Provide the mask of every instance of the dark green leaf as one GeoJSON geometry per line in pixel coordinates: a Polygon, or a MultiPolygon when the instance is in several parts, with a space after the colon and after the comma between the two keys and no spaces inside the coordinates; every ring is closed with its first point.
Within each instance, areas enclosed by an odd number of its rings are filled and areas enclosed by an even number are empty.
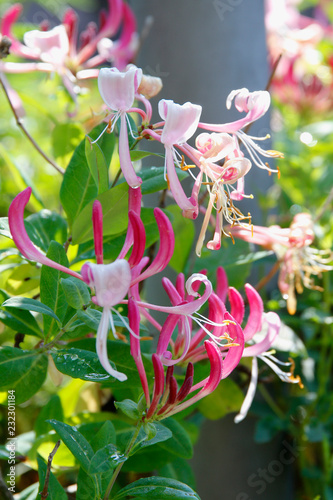
{"type": "MultiPolygon", "coordinates": [[[[68,306],[65,294],[60,284],[60,278],[67,278],[67,274],[54,268],[43,265],[41,270],[40,293],[41,302],[53,310],[58,315],[61,324],[65,316],[68,306]]],[[[68,268],[68,261],[66,253],[63,247],[59,243],[52,241],[46,256],[56,262],[68,268]]],[[[59,330],[59,325],[57,325],[54,318],[44,317],[44,332],[46,336],[56,334],[59,330]]]]}
{"type": "Polygon", "coordinates": [[[67,278],[62,278],[60,282],[64,292],[66,300],[69,305],[75,309],[81,309],[85,305],[89,304],[90,300],[90,295],[89,290],[86,284],[77,278],[71,276],[67,278]]]}
{"type": "Polygon", "coordinates": [[[194,490],[196,486],[194,473],[190,465],[187,460],[178,457],[172,462],[166,465],[159,470],[159,476],[171,478],[182,482],[193,488],[194,490]]]}
{"type": "Polygon", "coordinates": [[[25,351],[18,348],[6,347],[0,349],[0,391],[15,390],[15,400],[17,405],[27,400],[35,394],[40,388],[44,382],[46,377],[48,362],[46,353],[39,353],[35,351],[25,351]]]}
{"type": "Polygon", "coordinates": [[[107,420],[102,426],[99,430],[94,436],[90,443],[95,453],[100,449],[106,444],[112,444],[116,445],[116,433],[115,428],[111,421],[107,420]]]}
{"type": "Polygon", "coordinates": [[[125,498],[142,498],[146,500],[154,499],[159,500],[200,500],[200,497],[188,486],[178,481],[172,479],[159,477],[150,477],[148,478],[143,478],[130,484],[117,493],[113,500],[119,500],[125,498]]]}
{"type": "Polygon", "coordinates": [[[34,299],[27,298],[23,297],[13,297],[2,303],[1,307],[11,310],[12,309],[18,309],[32,311],[48,316],[52,317],[54,319],[58,322],[60,322],[60,320],[54,312],[49,307],[42,303],[34,299]]]}
{"type": "Polygon", "coordinates": [[[144,428],[141,428],[139,434],[135,443],[131,450],[130,455],[133,455],[139,451],[142,451],[142,449],[149,447],[168,440],[172,437],[172,431],[165,426],[159,422],[153,422],[152,424],[155,428],[156,433],[151,433],[151,437],[146,434],[144,428]]]}
{"type": "Polygon", "coordinates": [[[64,417],[63,412],[61,401],[58,395],[54,394],[50,399],[46,405],[42,407],[35,422],[34,428],[37,436],[45,434],[52,430],[51,426],[47,421],[48,419],[53,418],[62,422],[64,417]]]}
{"type": "Polygon", "coordinates": [[[239,411],[244,399],[244,394],[235,382],[229,378],[222,380],[216,390],[211,394],[202,399],[199,404],[199,409],[205,417],[211,420],[216,420],[221,418],[230,413],[239,411]]]}
{"type": "Polygon", "coordinates": [[[99,474],[110,471],[110,469],[114,469],[121,463],[125,462],[127,459],[127,457],[118,451],[115,445],[111,444],[107,444],[96,452],[90,461],[89,474],[99,474]]]}
{"type": "Polygon", "coordinates": [[[148,151],[136,150],[131,150],[130,153],[130,157],[132,161],[137,161],[149,156],[155,156],[164,158],[163,155],[154,153],[148,151]]]}
{"type": "MultiPolygon", "coordinates": [[[[167,188],[167,182],[164,178],[164,167],[152,167],[149,169],[145,169],[137,173],[137,174],[143,181],[141,186],[142,194],[150,194],[167,188]]],[[[176,172],[180,181],[188,177],[187,173],[179,169],[176,169],[176,172]]]]}
{"type": "MultiPolygon", "coordinates": [[[[49,479],[49,486],[47,490],[48,494],[48,500],[68,500],[67,495],[62,487],[55,477],[52,472],[50,472],[49,479]]],[[[39,491],[42,492],[44,487],[47,470],[47,466],[43,460],[39,455],[37,458],[39,478],[39,491]]]]}
{"type": "Polygon", "coordinates": [[[11,308],[10,311],[0,310],[0,320],[7,326],[13,330],[17,332],[40,337],[43,337],[43,334],[38,325],[36,320],[30,312],[23,310],[11,308]]]}
{"type": "MultiPolygon", "coordinates": [[[[128,185],[123,183],[99,195],[97,198],[101,203],[103,211],[103,236],[119,234],[124,231],[128,224],[128,185]]],[[[88,241],[93,238],[92,215],[93,200],[86,203],[86,205],[76,217],[73,226],[72,234],[73,244],[82,243],[88,241]]]]}
{"type": "Polygon", "coordinates": [[[85,145],[85,152],[86,158],[90,171],[95,183],[98,188],[98,195],[109,189],[109,185],[108,168],[104,155],[101,149],[97,143],[93,143],[88,136],[86,136],[85,145]]]}
{"type": "Polygon", "coordinates": [[[172,418],[168,418],[163,420],[163,424],[166,428],[170,430],[172,434],[172,438],[164,442],[161,442],[159,446],[168,451],[173,453],[178,456],[182,458],[190,459],[193,454],[193,449],[191,441],[187,433],[182,425],[178,422],[172,418]]]}
{"type": "Polygon", "coordinates": [[[42,250],[46,252],[50,245],[51,241],[56,241],[62,244],[67,240],[67,222],[58,214],[49,210],[43,210],[35,214],[28,216],[25,220],[25,225],[28,224],[28,229],[31,234],[33,229],[33,242],[38,241],[38,245],[42,250]]]}
{"type": "Polygon", "coordinates": [[[72,427],[66,424],[53,419],[49,420],[49,422],[54,429],[85,471],[88,472],[90,461],[93,455],[94,455],[93,450],[90,444],[78,430],[75,426],[72,427]]]}
{"type": "Polygon", "coordinates": [[[55,351],[51,353],[56,366],[59,371],[74,378],[79,378],[82,380],[97,382],[113,380],[112,376],[106,372],[102,366],[96,353],[80,349],[72,348],[55,351]]]}
{"type": "Polygon", "coordinates": [[[184,217],[183,216],[180,208],[176,205],[169,205],[166,211],[173,213],[172,227],[176,236],[175,241],[175,247],[174,252],[169,264],[178,274],[184,272],[185,266],[189,259],[190,254],[195,234],[195,230],[193,221],[184,217]]]}
{"type": "Polygon", "coordinates": [[[138,410],[138,404],[133,401],[129,399],[125,399],[124,401],[119,402],[115,401],[115,404],[114,402],[116,408],[121,410],[122,412],[123,413],[131,419],[135,420],[139,420],[140,414],[138,410]]]}

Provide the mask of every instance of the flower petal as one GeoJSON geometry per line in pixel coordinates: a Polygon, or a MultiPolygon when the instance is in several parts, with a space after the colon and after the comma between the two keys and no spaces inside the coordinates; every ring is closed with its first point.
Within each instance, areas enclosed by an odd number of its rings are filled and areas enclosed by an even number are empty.
{"type": "Polygon", "coordinates": [[[28,259],[51,267],[66,273],[82,280],[81,275],[53,261],[47,257],[36,248],[30,240],[25,228],[23,218],[25,206],[26,206],[30,198],[32,190],[28,187],[14,198],[9,208],[8,215],[8,221],[12,237],[15,244],[24,257],[28,259]]]}
{"type": "Polygon", "coordinates": [[[97,333],[96,342],[96,351],[99,358],[101,364],[106,371],[112,376],[118,380],[123,381],[127,380],[127,376],[124,374],[116,370],[111,366],[108,358],[107,347],[107,338],[109,329],[111,312],[108,308],[104,308],[102,314],[97,333]]]}

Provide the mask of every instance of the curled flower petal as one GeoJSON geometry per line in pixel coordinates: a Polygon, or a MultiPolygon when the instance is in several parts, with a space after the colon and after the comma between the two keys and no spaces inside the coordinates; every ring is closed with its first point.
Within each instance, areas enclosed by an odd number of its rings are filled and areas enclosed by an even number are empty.
{"type": "Polygon", "coordinates": [[[129,211],[129,221],[131,225],[133,232],[133,246],[131,254],[128,261],[130,267],[136,266],[141,260],[143,256],[145,248],[146,238],[144,225],[142,221],[138,215],[134,211],[129,211]]]}
{"type": "Polygon", "coordinates": [[[258,365],[257,358],[253,356],[252,363],[251,378],[247,393],[240,410],[238,414],[234,417],[234,422],[237,423],[241,422],[246,417],[249,410],[252,404],[256,391],[258,379],[258,365]]]}
{"type": "MultiPolygon", "coordinates": [[[[138,189],[129,187],[128,208],[128,212],[133,211],[139,218],[141,211],[141,202],[142,196],[141,189],[138,189]]],[[[133,244],[134,238],[132,225],[130,219],[129,222],[125,240],[123,247],[118,257],[120,259],[125,257],[128,251],[133,244]]]]}
{"type": "Polygon", "coordinates": [[[262,322],[262,316],[264,311],[263,302],[258,292],[249,284],[245,284],[244,286],[248,300],[250,310],[248,319],[244,330],[245,342],[251,339],[255,333],[261,330],[262,322]]]}
{"type": "Polygon", "coordinates": [[[244,316],[245,311],[245,307],[243,299],[240,293],[233,287],[229,287],[229,295],[228,295],[231,308],[230,311],[231,316],[240,324],[242,323],[244,316]]]}
{"type": "Polygon", "coordinates": [[[222,268],[221,266],[217,268],[216,277],[216,293],[223,303],[225,302],[227,297],[228,291],[228,280],[227,275],[223,267],[222,268]]]}
{"type": "Polygon", "coordinates": [[[132,285],[147,278],[161,271],[166,267],[170,260],[173,254],[175,241],[173,229],[171,223],[166,215],[158,208],[154,208],[154,214],[158,227],[160,238],[160,244],[158,252],[155,258],[148,268],[136,278],[133,280],[132,285]]]}
{"type": "Polygon", "coordinates": [[[82,280],[81,275],[53,261],[47,257],[36,248],[29,238],[24,225],[24,221],[23,217],[25,208],[30,198],[32,190],[28,187],[14,198],[9,208],[8,217],[8,221],[12,237],[15,244],[24,257],[28,259],[51,267],[66,273],[82,280]]]}
{"type": "Polygon", "coordinates": [[[149,418],[153,415],[156,410],[157,406],[162,395],[164,390],[164,369],[161,360],[155,353],[152,355],[152,359],[155,377],[154,384],[154,388],[152,402],[147,414],[147,418],[149,418]]]}
{"type": "Polygon", "coordinates": [[[0,31],[3,36],[7,36],[12,42],[10,52],[23,57],[34,59],[38,58],[38,51],[28,48],[23,44],[19,42],[12,32],[12,27],[15,23],[21,14],[23,9],[22,4],[16,3],[9,8],[4,14],[2,18],[0,27],[0,31]]]}
{"type": "Polygon", "coordinates": [[[278,336],[281,324],[281,320],[277,314],[273,312],[265,313],[265,321],[268,325],[268,329],[267,333],[265,337],[262,341],[250,346],[246,347],[243,355],[246,357],[253,356],[257,356],[269,350],[277,336],[278,336]]]}
{"type": "Polygon", "coordinates": [[[116,370],[111,366],[108,358],[107,347],[107,339],[110,323],[110,318],[111,314],[110,309],[104,308],[102,314],[97,333],[96,342],[96,351],[100,362],[104,369],[111,375],[119,381],[123,381],[127,380],[127,376],[124,374],[116,370]]]}

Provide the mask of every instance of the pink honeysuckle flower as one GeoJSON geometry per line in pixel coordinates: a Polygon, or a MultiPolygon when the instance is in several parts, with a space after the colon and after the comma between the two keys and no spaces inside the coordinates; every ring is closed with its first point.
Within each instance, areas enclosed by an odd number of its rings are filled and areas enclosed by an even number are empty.
{"type": "Polygon", "coordinates": [[[113,118],[113,127],[120,116],[121,125],[119,139],[119,155],[120,165],[124,176],[130,187],[135,188],[139,187],[142,181],[135,173],[130,157],[127,130],[127,113],[132,107],[136,93],[141,81],[142,75],[142,70],[135,67],[130,67],[125,72],[121,72],[115,68],[102,68],[99,73],[98,80],[98,86],[102,98],[110,110],[116,114],[113,118]]]}
{"type": "Polygon", "coordinates": [[[114,44],[112,52],[112,62],[122,68],[132,60],[136,50],[134,43],[136,36],[136,25],[133,13],[128,5],[121,0],[108,0],[109,12],[102,12],[100,26],[98,30],[94,23],[90,23],[85,31],[81,33],[79,46],[77,42],[78,34],[78,16],[72,9],[68,9],[65,13],[61,24],[50,30],[35,30],[25,33],[23,44],[13,35],[12,28],[22,11],[22,4],[14,4],[6,11],[1,21],[0,28],[1,34],[8,37],[11,41],[11,53],[18,56],[35,61],[34,63],[14,63],[8,62],[2,63],[3,72],[14,73],[23,73],[33,71],[42,71],[48,73],[57,72],[61,77],[65,87],[75,102],[81,81],[90,78],[96,78],[99,71],[93,68],[109,60],[109,56],[101,51],[96,55],[100,42],[103,46],[108,38],[116,35],[122,24],[122,31],[119,39],[114,44]]]}
{"type": "MultiPolygon", "coordinates": [[[[114,306],[120,303],[127,303],[133,301],[145,317],[158,327],[158,323],[144,310],[149,309],[162,311],[174,317],[181,317],[184,323],[189,321],[208,298],[212,290],[211,283],[204,275],[193,275],[187,282],[187,292],[194,300],[168,307],[145,303],[140,300],[138,285],[141,281],[161,271],[166,267],[172,256],[174,247],[174,236],[171,224],[166,215],[159,209],[155,207],[154,212],[160,235],[160,246],[155,258],[145,270],[148,260],[143,254],[145,249],[145,232],[143,224],[140,218],[140,203],[141,197],[135,189],[129,188],[129,229],[124,246],[115,262],[103,265],[103,243],[102,210],[100,202],[96,200],[93,205],[93,222],[94,240],[97,263],[87,262],[83,265],[80,274],[53,261],[44,255],[31,241],[25,229],[23,215],[31,194],[31,188],[27,188],[14,199],[10,207],[8,217],[9,225],[13,240],[22,255],[28,259],[59,270],[82,280],[96,292],[92,300],[95,304],[103,308],[101,321],[97,331],[96,344],[96,350],[102,365],[107,372],[120,381],[126,380],[126,375],[117,371],[111,366],[108,358],[106,341],[110,325],[114,336],[118,338],[113,322],[111,311],[119,316],[125,327],[129,329],[133,345],[131,349],[142,381],[144,380],[140,350],[138,344],[139,336],[131,327],[132,323],[137,331],[137,321],[131,305],[130,312],[130,325],[126,324],[114,306]],[[193,282],[204,282],[205,290],[201,297],[193,287],[193,282]],[[127,260],[123,259],[132,246],[131,254],[127,260]],[[127,294],[129,300],[124,300],[127,294]]],[[[162,360],[165,353],[161,352],[160,356],[162,360]]],[[[145,396],[149,397],[146,389],[145,396]]],[[[169,335],[169,331],[162,335],[169,335]]]]}
{"type": "Polygon", "coordinates": [[[254,137],[246,134],[242,129],[246,127],[263,116],[267,111],[270,105],[270,94],[266,91],[260,91],[250,92],[245,88],[231,91],[227,98],[226,105],[227,109],[230,109],[233,100],[236,108],[240,112],[247,113],[245,117],[235,121],[224,124],[215,124],[199,123],[197,127],[214,132],[232,134],[235,136],[235,156],[244,156],[240,150],[238,140],[243,144],[254,164],[263,169],[276,172],[261,160],[260,156],[271,158],[280,158],[284,156],[279,152],[271,150],[266,151],[255,142],[257,141],[264,140],[270,137],[268,136],[261,138],[254,137]]]}
{"type": "Polygon", "coordinates": [[[297,304],[295,290],[298,294],[303,292],[303,285],[307,288],[320,290],[322,289],[314,284],[314,276],[321,276],[322,273],[333,269],[331,263],[333,259],[333,253],[329,250],[318,250],[310,246],[314,240],[314,236],[313,223],[310,214],[302,213],[298,213],[294,218],[289,228],[282,228],[278,226],[264,227],[259,226],[245,227],[231,227],[230,230],[233,236],[262,246],[268,249],[272,249],[276,255],[280,264],[280,272],[278,282],[279,288],[283,296],[287,301],[287,307],[289,314],[295,314],[297,304]]]}
{"type": "Polygon", "coordinates": [[[177,104],[170,100],[161,99],[158,106],[160,117],[165,121],[160,138],[165,147],[165,177],[167,177],[173,197],[180,208],[188,213],[192,214],[192,218],[195,218],[197,213],[194,201],[190,198],[189,200],[184,192],[177,175],[175,168],[175,162],[180,167],[174,146],[184,144],[196,131],[202,110],[201,106],[188,102],[182,105],[177,104]]]}
{"type": "MultiPolygon", "coordinates": [[[[244,322],[245,304],[241,295],[234,287],[228,287],[227,276],[222,267],[217,269],[217,280],[218,284],[216,292],[211,294],[208,300],[209,308],[209,314],[208,318],[212,324],[219,324],[219,326],[214,326],[210,333],[210,338],[219,347],[223,360],[223,379],[238,365],[242,357],[253,357],[251,379],[248,391],[239,414],[235,417],[235,421],[239,422],[244,419],[253,401],[258,379],[258,368],[257,357],[263,361],[285,382],[301,384],[300,377],[293,374],[294,368],[293,361],[285,363],[277,359],[269,352],[279,333],[280,327],[280,320],[277,314],[272,312],[264,313],[263,302],[257,291],[249,284],[244,285],[249,307],[249,314],[244,327],[239,326],[244,322]],[[256,335],[264,329],[267,329],[263,339],[256,341],[256,335]],[[226,311],[225,300],[228,295],[230,306],[230,313],[226,311]],[[290,371],[283,371],[278,365],[286,366],[290,371]],[[244,347],[245,343],[249,344],[244,347]]],[[[202,342],[207,334],[207,329],[212,329],[208,322],[205,327],[197,331],[191,340],[189,348],[183,362],[190,362],[194,363],[207,357],[202,342]]]]}

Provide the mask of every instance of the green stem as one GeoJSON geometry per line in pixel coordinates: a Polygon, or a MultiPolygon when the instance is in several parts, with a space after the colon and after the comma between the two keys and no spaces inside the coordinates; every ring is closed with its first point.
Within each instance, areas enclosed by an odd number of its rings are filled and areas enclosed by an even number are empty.
{"type": "Polygon", "coordinates": [[[260,392],[265,400],[266,402],[272,410],[279,418],[279,419],[283,420],[285,419],[285,415],[284,413],[278,406],[267,390],[265,386],[261,385],[258,386],[260,392]]]}
{"type": "Polygon", "coordinates": [[[46,348],[53,347],[53,346],[64,334],[74,322],[77,318],[77,314],[76,312],[73,316],[66,324],[58,333],[53,340],[43,346],[44,350],[46,348]]]}
{"type": "MultiPolygon", "coordinates": [[[[120,472],[124,462],[120,464],[119,464],[115,470],[113,474],[109,484],[104,495],[103,500],[108,500],[112,489],[117,478],[120,472]]],[[[127,458],[129,453],[134,445],[138,435],[142,426],[142,421],[138,422],[137,427],[130,442],[129,443],[124,454],[127,458]]]]}

